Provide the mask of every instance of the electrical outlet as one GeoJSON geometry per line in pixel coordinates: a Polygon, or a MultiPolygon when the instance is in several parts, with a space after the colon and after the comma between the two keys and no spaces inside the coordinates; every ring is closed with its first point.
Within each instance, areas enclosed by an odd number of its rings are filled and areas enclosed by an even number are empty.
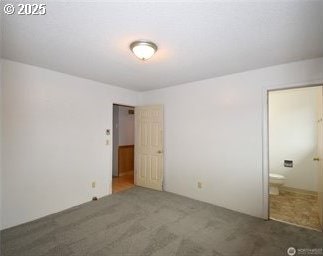
{"type": "Polygon", "coordinates": [[[95,188],[96,184],[96,182],[94,180],[92,183],[92,188],[95,188]]]}
{"type": "Polygon", "coordinates": [[[198,188],[201,189],[202,187],[202,182],[199,181],[197,184],[198,188]]]}

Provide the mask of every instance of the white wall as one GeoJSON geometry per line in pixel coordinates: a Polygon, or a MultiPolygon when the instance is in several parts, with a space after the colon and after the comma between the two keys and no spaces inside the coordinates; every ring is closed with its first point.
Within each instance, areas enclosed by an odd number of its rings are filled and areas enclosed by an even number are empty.
{"type": "Polygon", "coordinates": [[[302,189],[312,191],[317,191],[317,181],[316,164],[313,160],[317,152],[317,133],[318,99],[317,95],[321,92],[321,87],[310,87],[304,88],[274,91],[269,93],[269,148],[270,172],[284,175],[286,177],[285,186],[293,188],[302,189]],[[293,168],[284,167],[284,160],[293,160],[293,168]]]}
{"type": "Polygon", "coordinates": [[[119,145],[134,145],[134,114],[130,115],[127,111],[134,108],[123,106],[118,106],[119,110],[118,114],[119,114],[118,120],[119,122],[118,126],[119,130],[119,145]]]}
{"type": "Polygon", "coordinates": [[[264,208],[262,167],[263,119],[265,88],[270,88],[323,81],[323,58],[262,69],[206,80],[139,94],[134,92],[44,69],[9,61],[3,62],[3,220],[4,228],[19,224],[90,200],[94,193],[99,197],[108,193],[111,180],[112,162],[112,144],[106,145],[105,128],[112,128],[112,102],[128,105],[151,104],[164,104],[165,110],[165,190],[187,196],[259,217],[263,217],[264,208]],[[93,191],[90,184],[94,179],[97,183],[97,188],[93,191]],[[203,189],[197,190],[197,181],[203,181],[203,189]]]}
{"type": "MultiPolygon", "coordinates": [[[[2,182],[2,57],[1,59],[2,53],[2,30],[3,28],[1,24],[0,25],[0,230],[2,230],[2,187],[3,189],[2,182]]],[[[0,10],[0,23],[2,23],[2,13],[0,10]]],[[[0,255],[1,253],[1,235],[0,237],[0,255]]]]}
{"type": "Polygon", "coordinates": [[[105,130],[112,127],[112,103],[118,103],[136,106],[138,93],[92,81],[32,66],[5,60],[3,64],[3,184],[3,229],[53,213],[90,200],[95,195],[99,197],[106,195],[111,191],[112,163],[112,147],[110,135],[110,145],[106,145],[106,137],[105,130]],[[91,181],[96,181],[97,188],[91,189],[91,181]]]}
{"type": "Polygon", "coordinates": [[[265,97],[266,88],[276,88],[301,84],[308,84],[314,81],[323,81],[323,58],[321,58],[260,69],[226,76],[143,93],[141,101],[145,104],[164,104],[165,118],[165,177],[164,184],[166,191],[172,192],[218,205],[255,216],[264,217],[267,211],[264,200],[263,181],[267,179],[263,177],[263,126],[265,122],[263,118],[266,104],[265,97]],[[197,180],[204,184],[202,189],[197,189],[197,180]]]}

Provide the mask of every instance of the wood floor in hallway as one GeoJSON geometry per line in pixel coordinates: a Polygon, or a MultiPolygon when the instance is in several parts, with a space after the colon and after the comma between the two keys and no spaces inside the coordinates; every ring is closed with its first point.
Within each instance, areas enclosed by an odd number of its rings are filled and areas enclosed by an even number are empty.
{"type": "Polygon", "coordinates": [[[127,174],[123,176],[115,177],[113,177],[112,186],[112,193],[115,193],[126,190],[130,188],[134,187],[134,177],[133,173],[131,174],[127,174]]]}

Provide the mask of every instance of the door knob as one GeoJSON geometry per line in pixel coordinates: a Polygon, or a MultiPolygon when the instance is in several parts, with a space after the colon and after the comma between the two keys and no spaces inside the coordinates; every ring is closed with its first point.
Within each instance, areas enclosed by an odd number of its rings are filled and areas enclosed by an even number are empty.
{"type": "Polygon", "coordinates": [[[164,152],[162,150],[158,150],[158,151],[156,152],[160,154],[164,152]]]}
{"type": "Polygon", "coordinates": [[[320,158],[319,157],[315,157],[314,156],[313,161],[320,161],[320,158]]]}

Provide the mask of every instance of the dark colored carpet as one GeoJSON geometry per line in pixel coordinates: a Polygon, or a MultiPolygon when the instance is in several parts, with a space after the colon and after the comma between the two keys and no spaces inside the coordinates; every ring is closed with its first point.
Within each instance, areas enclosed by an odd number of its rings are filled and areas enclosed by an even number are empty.
{"type": "Polygon", "coordinates": [[[323,248],[323,233],[304,229],[273,221],[266,221],[190,199],[169,193],[135,187],[126,191],[102,198],[38,220],[5,230],[1,232],[1,251],[4,256],[17,256],[21,255],[36,256],[40,255],[61,256],[87,255],[102,256],[126,255],[183,256],[190,255],[194,256],[205,255],[266,255],[270,256],[287,255],[286,250],[292,246],[298,248],[323,248]]]}

